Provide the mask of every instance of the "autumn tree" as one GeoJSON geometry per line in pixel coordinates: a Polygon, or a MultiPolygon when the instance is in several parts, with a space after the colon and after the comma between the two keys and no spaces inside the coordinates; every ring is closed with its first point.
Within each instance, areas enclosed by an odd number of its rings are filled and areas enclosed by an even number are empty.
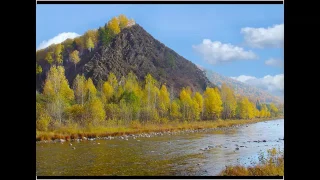
{"type": "Polygon", "coordinates": [[[130,71],[127,76],[126,79],[122,80],[123,82],[124,80],[124,86],[123,86],[125,91],[129,91],[129,92],[133,91],[137,94],[140,89],[140,88],[137,77],[132,71],[130,71]]]}
{"type": "Polygon", "coordinates": [[[41,79],[42,68],[41,65],[40,66],[37,62],[36,64],[36,77],[37,75],[40,81],[41,79]]]}
{"type": "Polygon", "coordinates": [[[75,71],[76,69],[76,65],[80,62],[79,51],[78,50],[74,50],[71,54],[70,52],[70,56],[69,54],[71,62],[73,62],[75,66],[75,71]]]}
{"type": "Polygon", "coordinates": [[[278,116],[278,111],[279,111],[277,107],[272,103],[270,105],[270,112],[272,117],[274,117],[278,116]]]}
{"type": "MultiPolygon", "coordinates": [[[[91,98],[88,103],[86,108],[87,114],[87,122],[93,125],[94,126],[100,125],[105,119],[106,117],[106,115],[103,104],[100,99],[94,96],[91,96],[91,98]]],[[[89,90],[89,94],[91,93],[93,93],[89,90]]],[[[88,82],[90,82],[89,80],[88,78],[88,82]]],[[[91,88],[87,88],[89,89],[91,88]]]]}
{"type": "Polygon", "coordinates": [[[89,36],[86,40],[86,45],[87,49],[91,52],[94,47],[94,44],[91,38],[89,36]]]}
{"type": "MultiPolygon", "coordinates": [[[[98,30],[89,30],[84,34],[84,38],[88,40],[89,39],[91,39],[93,45],[92,49],[93,48],[97,45],[99,37],[99,33],[98,30]]],[[[90,48],[90,46],[85,46],[88,48],[90,48]]]]}
{"type": "Polygon", "coordinates": [[[215,118],[219,118],[221,111],[223,110],[221,97],[220,94],[217,89],[213,88],[211,88],[207,87],[204,93],[204,104],[206,116],[215,119],[215,118]]]}
{"type": "Polygon", "coordinates": [[[256,107],[254,103],[250,102],[248,98],[247,97],[243,97],[240,101],[238,105],[238,117],[242,119],[251,119],[255,117],[256,115],[256,107]]]}
{"type": "Polygon", "coordinates": [[[169,109],[170,103],[170,96],[169,92],[168,92],[165,84],[161,86],[159,97],[159,106],[158,104],[159,108],[160,116],[163,117],[167,116],[167,113],[169,109]]]}
{"type": "Polygon", "coordinates": [[[59,65],[63,63],[63,54],[62,56],[63,49],[63,45],[59,44],[57,44],[55,48],[54,55],[56,64],[59,65]]]}
{"type": "Polygon", "coordinates": [[[95,98],[97,94],[97,91],[95,85],[94,86],[93,82],[91,78],[87,78],[89,79],[87,80],[85,85],[86,89],[86,96],[89,102],[92,98],[95,98]]]}
{"type": "Polygon", "coordinates": [[[234,117],[236,113],[236,109],[237,103],[234,93],[231,87],[230,87],[224,83],[223,82],[221,89],[221,97],[223,104],[222,118],[225,119],[229,119],[234,117]]]}
{"type": "Polygon", "coordinates": [[[47,52],[46,57],[45,55],[45,60],[51,65],[53,62],[53,56],[52,58],[53,52],[47,52]]]}
{"type": "Polygon", "coordinates": [[[78,74],[75,79],[73,83],[73,91],[74,89],[75,98],[77,102],[78,103],[82,105],[80,106],[83,106],[85,102],[86,92],[87,92],[86,81],[85,77],[82,75],[80,75],[78,74]]]}
{"type": "Polygon", "coordinates": [[[125,79],[121,80],[124,81],[123,86],[124,94],[123,92],[123,97],[126,101],[128,107],[131,114],[130,116],[133,118],[137,119],[140,117],[140,113],[141,99],[143,95],[143,92],[140,86],[139,85],[137,76],[131,71],[130,71],[125,79]]]}
{"type": "Polygon", "coordinates": [[[119,21],[117,17],[114,17],[108,22],[107,27],[107,28],[111,30],[115,35],[119,33],[120,32],[119,21]]]}
{"type": "Polygon", "coordinates": [[[201,113],[201,117],[202,119],[204,109],[203,100],[203,99],[202,95],[198,92],[196,92],[193,98],[194,108],[193,107],[194,111],[195,117],[196,120],[200,119],[200,115],[201,113]]]}
{"type": "Polygon", "coordinates": [[[110,72],[108,75],[107,81],[112,87],[115,91],[117,90],[118,86],[118,82],[117,78],[114,73],[110,72]]]}
{"type": "Polygon", "coordinates": [[[104,83],[102,89],[102,96],[105,103],[109,102],[109,101],[113,95],[114,93],[114,89],[110,84],[108,81],[104,83]]]}
{"type": "Polygon", "coordinates": [[[84,121],[84,116],[86,112],[85,106],[84,106],[80,104],[75,104],[71,106],[67,108],[66,108],[65,112],[67,117],[75,123],[79,124],[80,126],[85,127],[87,125],[85,119],[84,121]]]}
{"type": "Polygon", "coordinates": [[[51,122],[51,118],[45,106],[46,105],[39,102],[36,102],[36,129],[40,131],[47,131],[48,129],[49,123],[51,122]]]}
{"type": "Polygon", "coordinates": [[[42,73],[42,69],[41,65],[40,65],[36,63],[36,75],[41,74],[42,73]]]}
{"type": "Polygon", "coordinates": [[[44,86],[43,94],[47,97],[49,104],[48,103],[48,108],[52,117],[55,119],[59,120],[61,125],[63,118],[64,117],[62,117],[64,109],[69,105],[70,101],[74,99],[74,94],[72,90],[69,86],[68,82],[65,76],[65,71],[63,66],[52,66],[49,71],[44,86]]]}
{"type": "Polygon", "coordinates": [[[261,106],[260,117],[264,118],[269,117],[270,112],[269,112],[267,107],[266,104],[262,104],[261,106]]]}
{"type": "Polygon", "coordinates": [[[123,119],[127,122],[128,122],[134,119],[138,119],[140,114],[140,100],[138,96],[136,95],[134,91],[129,91],[125,90],[122,95],[120,102],[120,110],[124,116],[123,115],[123,119]]]}
{"type": "Polygon", "coordinates": [[[173,119],[180,119],[182,116],[181,111],[181,107],[178,99],[174,100],[171,104],[170,117],[173,119]]]}
{"type": "Polygon", "coordinates": [[[180,96],[179,96],[182,107],[181,107],[183,118],[184,120],[188,120],[191,119],[190,113],[191,113],[192,102],[191,95],[191,90],[188,88],[182,88],[181,93],[180,91],[180,96]]]}
{"type": "Polygon", "coordinates": [[[129,20],[128,19],[125,15],[121,14],[121,16],[120,14],[118,18],[119,22],[119,27],[121,30],[125,28],[128,24],[129,20]]]}
{"type": "Polygon", "coordinates": [[[158,118],[158,115],[156,109],[155,110],[158,101],[159,95],[159,90],[157,86],[157,81],[149,74],[148,73],[145,77],[144,97],[144,110],[146,115],[146,119],[149,120],[152,118],[154,120],[158,118]]]}

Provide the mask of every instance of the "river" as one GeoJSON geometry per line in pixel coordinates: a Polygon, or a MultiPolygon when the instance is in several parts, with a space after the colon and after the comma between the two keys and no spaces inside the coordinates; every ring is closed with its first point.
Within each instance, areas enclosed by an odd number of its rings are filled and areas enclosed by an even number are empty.
{"type": "Polygon", "coordinates": [[[274,147],[283,150],[284,146],[284,127],[284,119],[280,119],[270,121],[260,122],[226,130],[222,132],[220,131],[189,133],[183,133],[175,135],[166,135],[147,138],[141,138],[125,140],[117,138],[110,140],[101,140],[91,141],[73,142],[71,147],[70,142],[60,143],[40,143],[36,145],[36,164],[37,176],[109,176],[159,176],[163,175],[174,176],[215,176],[228,165],[233,165],[237,164],[250,165],[258,161],[258,156],[260,152],[265,152],[269,149],[274,147]]]}

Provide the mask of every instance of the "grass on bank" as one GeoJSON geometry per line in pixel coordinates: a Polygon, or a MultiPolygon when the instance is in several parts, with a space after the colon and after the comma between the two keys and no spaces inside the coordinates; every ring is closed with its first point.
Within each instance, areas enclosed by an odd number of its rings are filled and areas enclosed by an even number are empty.
{"type": "Polygon", "coordinates": [[[223,170],[220,174],[220,176],[284,176],[284,156],[283,152],[278,150],[278,151],[274,148],[269,150],[268,149],[268,154],[266,158],[262,155],[260,155],[259,160],[259,164],[255,165],[256,166],[246,167],[241,165],[233,166],[227,166],[225,170],[223,170]]]}
{"type": "Polygon", "coordinates": [[[143,125],[138,121],[134,121],[129,125],[125,126],[123,125],[119,125],[111,121],[108,122],[106,126],[94,127],[90,126],[87,128],[78,128],[76,124],[71,124],[67,126],[60,127],[59,129],[52,131],[36,131],[36,140],[39,141],[46,140],[63,139],[67,140],[81,138],[85,137],[90,138],[112,136],[117,136],[124,135],[145,133],[156,132],[175,131],[191,129],[194,130],[199,129],[218,128],[227,127],[235,125],[247,124],[252,123],[269,120],[273,120],[270,118],[266,119],[262,119],[242,120],[221,120],[209,121],[183,122],[175,121],[166,123],[156,124],[151,123],[143,125]]]}

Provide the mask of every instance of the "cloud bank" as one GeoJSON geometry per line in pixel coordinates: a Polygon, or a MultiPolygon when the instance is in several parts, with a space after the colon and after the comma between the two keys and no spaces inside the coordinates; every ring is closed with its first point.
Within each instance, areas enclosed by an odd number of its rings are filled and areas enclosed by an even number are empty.
{"type": "Polygon", "coordinates": [[[284,74],[279,74],[274,76],[268,75],[261,78],[257,78],[253,76],[239,75],[241,76],[235,77],[230,77],[234,79],[253,86],[260,88],[269,92],[274,95],[279,96],[283,96],[284,88],[284,74]]]}
{"type": "Polygon", "coordinates": [[[65,32],[61,33],[54,37],[48,40],[46,40],[40,43],[40,45],[38,45],[37,50],[43,49],[53,44],[57,44],[62,42],[69,38],[71,38],[72,39],[77,37],[80,36],[80,35],[74,32],[65,32]]]}
{"type": "Polygon", "coordinates": [[[198,45],[194,45],[192,46],[193,50],[201,55],[205,61],[211,64],[215,64],[223,62],[228,62],[236,60],[247,60],[256,59],[257,55],[251,51],[246,51],[242,48],[231,44],[224,44],[219,41],[215,41],[213,42],[209,39],[204,39],[202,43],[198,45]]]}
{"type": "Polygon", "coordinates": [[[246,27],[241,29],[241,34],[245,35],[244,36],[245,43],[250,46],[254,48],[276,48],[283,47],[284,39],[284,24],[277,24],[267,28],[258,28],[246,27]]]}

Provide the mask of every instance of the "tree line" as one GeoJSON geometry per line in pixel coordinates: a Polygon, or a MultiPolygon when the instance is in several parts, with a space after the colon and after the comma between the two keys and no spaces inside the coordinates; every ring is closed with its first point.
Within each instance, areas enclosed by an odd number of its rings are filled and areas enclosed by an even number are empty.
{"type": "Polygon", "coordinates": [[[138,121],[142,124],[151,123],[167,123],[171,121],[197,121],[221,119],[245,119],[275,117],[281,113],[274,104],[265,104],[258,102],[252,102],[246,97],[237,97],[232,88],[224,83],[220,89],[208,87],[203,93],[192,91],[190,87],[182,88],[177,98],[172,96],[174,95],[168,91],[166,84],[160,84],[149,74],[146,75],[144,81],[139,82],[137,77],[132,71],[118,79],[113,73],[109,73],[107,80],[95,86],[91,78],[86,79],[83,75],[77,75],[72,85],[70,87],[65,75],[65,70],[63,66],[52,65],[47,75],[42,93],[37,92],[36,99],[36,120],[37,130],[41,131],[54,130],[59,128],[64,125],[72,124],[80,128],[85,128],[89,126],[105,126],[108,121],[116,122],[119,125],[128,125],[134,121],[138,121]]]}

